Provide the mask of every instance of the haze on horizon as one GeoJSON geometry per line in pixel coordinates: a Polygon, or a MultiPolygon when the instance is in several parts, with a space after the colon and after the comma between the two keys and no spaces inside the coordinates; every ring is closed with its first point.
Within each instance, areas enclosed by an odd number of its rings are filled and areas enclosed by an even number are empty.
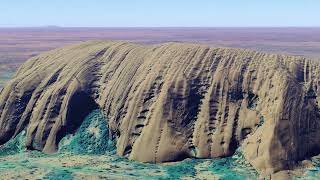
{"type": "Polygon", "coordinates": [[[230,0],[204,0],[198,1],[184,0],[178,0],[174,1],[170,0],[156,1],[138,0],[134,1],[128,0],[111,1],[95,0],[90,1],[80,0],[72,0],[66,1],[60,0],[52,1],[30,0],[26,1],[12,0],[5,0],[1,2],[0,11],[0,27],[31,27],[52,26],[75,27],[320,27],[320,14],[319,9],[320,5],[320,1],[316,0],[284,0],[280,1],[276,0],[263,1],[249,0],[238,1],[230,0]]]}

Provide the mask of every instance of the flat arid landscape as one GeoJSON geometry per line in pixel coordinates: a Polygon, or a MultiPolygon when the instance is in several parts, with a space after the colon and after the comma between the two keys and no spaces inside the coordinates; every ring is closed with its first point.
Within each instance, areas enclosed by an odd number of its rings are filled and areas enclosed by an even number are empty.
{"type": "Polygon", "coordinates": [[[37,55],[42,52],[66,45],[89,40],[121,40],[149,44],[154,44],[166,42],[187,42],[204,44],[215,47],[224,47],[247,48],[261,51],[284,54],[295,55],[302,55],[312,57],[320,57],[320,28],[77,28],[43,27],[41,28],[0,28],[0,61],[1,67],[16,69],[21,64],[31,57],[37,55]]]}
{"type": "Polygon", "coordinates": [[[22,1],[12,0],[1,2],[0,9],[0,180],[115,180],[119,179],[134,180],[320,180],[320,0],[291,0],[245,1],[223,0],[180,1],[164,0],[158,1],[136,0],[107,1],[63,0],[48,1],[36,0],[22,1]]]}

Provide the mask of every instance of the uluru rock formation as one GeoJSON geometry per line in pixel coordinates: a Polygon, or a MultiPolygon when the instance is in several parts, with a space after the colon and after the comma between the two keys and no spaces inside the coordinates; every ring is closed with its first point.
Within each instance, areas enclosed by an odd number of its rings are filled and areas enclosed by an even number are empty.
{"type": "Polygon", "coordinates": [[[95,109],[102,109],[108,120],[110,131],[117,143],[117,154],[143,162],[158,162],[177,161],[189,157],[207,158],[231,156],[240,147],[246,159],[261,173],[272,173],[290,168],[298,161],[320,153],[320,118],[319,103],[320,63],[303,57],[267,54],[244,49],[211,48],[204,45],[173,43],[154,45],[144,45],[115,41],[91,41],[54,50],[32,58],[22,65],[11,81],[6,84],[0,95],[0,144],[4,144],[23,130],[27,130],[26,148],[40,150],[47,153],[57,152],[59,142],[65,135],[75,132],[86,115],[95,109]]]}

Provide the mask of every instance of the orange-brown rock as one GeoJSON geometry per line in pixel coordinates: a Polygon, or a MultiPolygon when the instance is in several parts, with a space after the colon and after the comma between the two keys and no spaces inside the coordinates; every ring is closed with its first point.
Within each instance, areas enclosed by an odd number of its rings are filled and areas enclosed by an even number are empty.
{"type": "Polygon", "coordinates": [[[239,146],[247,160],[262,173],[271,173],[291,168],[298,160],[320,153],[320,120],[319,101],[320,66],[319,62],[301,57],[268,54],[242,49],[212,48],[205,45],[170,43],[149,46],[116,41],[109,42],[95,41],[66,47],[48,52],[32,58],[20,67],[17,73],[1,92],[0,99],[0,144],[4,143],[24,129],[27,131],[27,148],[41,150],[48,153],[55,152],[62,137],[77,130],[83,118],[94,109],[101,108],[109,121],[110,131],[117,142],[117,153],[135,160],[146,162],[159,162],[174,161],[189,157],[209,158],[231,156],[239,146]]]}

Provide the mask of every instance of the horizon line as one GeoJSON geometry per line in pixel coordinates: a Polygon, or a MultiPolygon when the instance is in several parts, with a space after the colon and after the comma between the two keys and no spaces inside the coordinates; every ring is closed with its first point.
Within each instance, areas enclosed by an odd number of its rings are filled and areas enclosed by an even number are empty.
{"type": "Polygon", "coordinates": [[[108,28],[112,29],[119,28],[130,28],[134,29],[145,28],[320,28],[320,26],[63,26],[49,25],[47,26],[0,26],[0,28],[53,28],[51,29],[58,28],[56,29],[63,28],[108,28]]]}

